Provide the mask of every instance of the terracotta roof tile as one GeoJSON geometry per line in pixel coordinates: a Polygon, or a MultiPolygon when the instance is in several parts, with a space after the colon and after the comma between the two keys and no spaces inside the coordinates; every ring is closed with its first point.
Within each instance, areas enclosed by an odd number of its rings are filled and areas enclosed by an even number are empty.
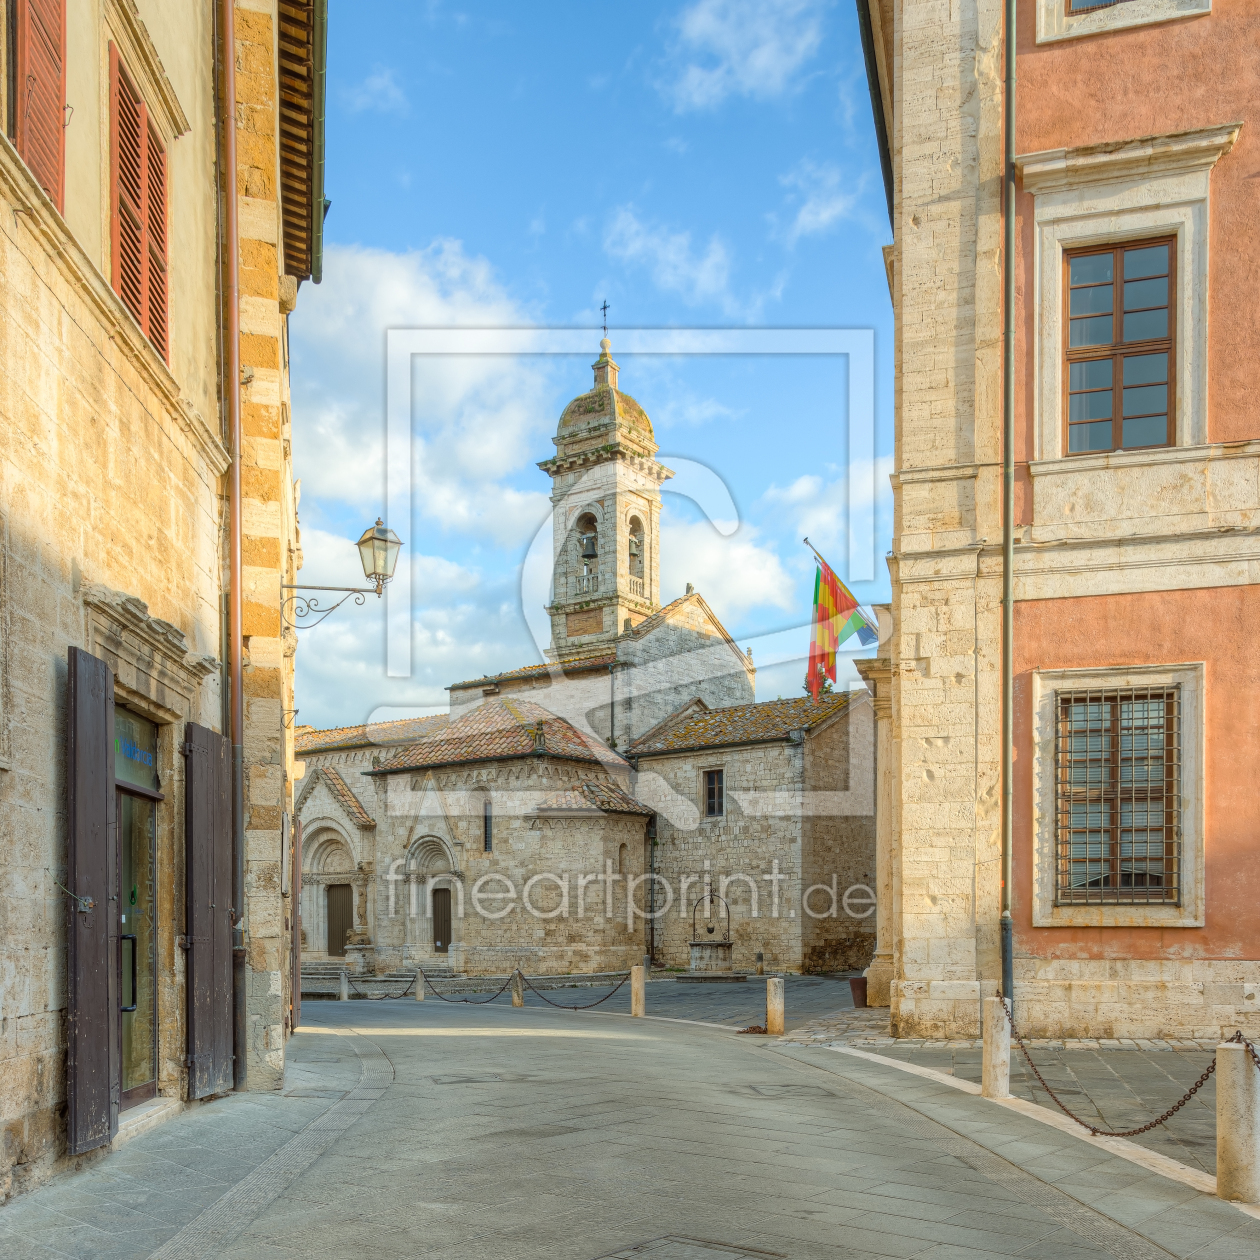
{"type": "Polygon", "coordinates": [[[375,820],[371,817],[337,770],[330,767],[321,767],[318,772],[324,777],[334,795],[347,811],[357,825],[365,827],[375,827],[375,820]]]}
{"type": "Polygon", "coordinates": [[[638,801],[615,784],[595,781],[585,781],[547,797],[537,808],[537,812],[582,813],[586,814],[609,813],[623,813],[650,816],[655,812],[652,808],[638,801]]]}
{"type": "Polygon", "coordinates": [[[527,666],[493,675],[488,675],[478,679],[468,680],[450,685],[449,690],[489,686],[501,681],[549,674],[552,669],[560,668],[567,674],[581,671],[590,668],[605,668],[618,659],[614,654],[593,658],[580,658],[527,666]]]}
{"type": "Polygon", "coordinates": [[[377,723],[320,730],[307,726],[298,728],[295,734],[295,753],[312,753],[324,751],[405,743],[444,727],[450,719],[446,714],[377,723]]]}
{"type": "Polygon", "coordinates": [[[627,755],[632,756],[720,746],[753,741],[787,739],[793,730],[810,728],[849,705],[852,693],[824,696],[817,705],[809,696],[707,710],[646,736],[627,750],[627,755]]]}
{"type": "Polygon", "coordinates": [[[530,700],[501,699],[480,704],[470,713],[451,722],[445,729],[403,748],[381,764],[376,773],[484,760],[529,756],[541,750],[548,755],[615,766],[625,766],[624,760],[593,737],[586,737],[567,721],[556,716],[530,700]],[[536,745],[536,736],[541,727],[542,749],[536,745]]]}

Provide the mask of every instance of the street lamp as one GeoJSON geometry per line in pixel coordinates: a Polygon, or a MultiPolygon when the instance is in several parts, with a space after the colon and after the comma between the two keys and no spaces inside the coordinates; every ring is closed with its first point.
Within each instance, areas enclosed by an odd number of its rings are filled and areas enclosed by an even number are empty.
{"type": "Polygon", "coordinates": [[[353,595],[355,605],[363,606],[367,593],[382,596],[384,587],[394,576],[401,540],[378,518],[374,526],[369,527],[355,544],[358,548],[365,576],[374,585],[367,588],[333,588],[310,585],[282,584],[282,591],[342,593],[342,597],[328,608],[321,608],[319,599],[312,595],[291,595],[282,598],[281,609],[283,623],[289,628],[304,629],[317,625],[353,595]]]}
{"type": "Polygon", "coordinates": [[[382,519],[378,518],[374,526],[364,531],[357,544],[366,578],[375,584],[375,592],[379,598],[382,594],[384,585],[393,578],[401,543],[392,530],[384,526],[382,519]]]}

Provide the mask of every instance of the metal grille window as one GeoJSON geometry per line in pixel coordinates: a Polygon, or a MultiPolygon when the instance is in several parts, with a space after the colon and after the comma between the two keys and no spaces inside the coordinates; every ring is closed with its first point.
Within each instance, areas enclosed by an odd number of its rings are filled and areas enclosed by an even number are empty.
{"type": "Polygon", "coordinates": [[[1179,904],[1181,897],[1181,707],[1179,686],[1115,690],[1079,690],[1057,692],[1056,764],[1057,900],[1058,904],[1179,904]]]}
{"type": "Polygon", "coordinates": [[[488,795],[483,798],[483,851],[488,853],[493,851],[493,826],[492,803],[488,795]]]}
{"type": "Polygon", "coordinates": [[[720,770],[704,771],[705,809],[705,816],[710,817],[716,817],[724,815],[724,772],[720,770]]]}

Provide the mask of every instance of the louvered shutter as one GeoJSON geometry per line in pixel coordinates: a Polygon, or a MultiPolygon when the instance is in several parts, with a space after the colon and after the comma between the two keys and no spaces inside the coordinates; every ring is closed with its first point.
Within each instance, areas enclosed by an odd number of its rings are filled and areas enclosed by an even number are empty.
{"type": "Polygon", "coordinates": [[[69,650],[67,708],[67,803],[68,837],[67,886],[73,897],[68,899],[68,978],[67,1079],[69,1154],[79,1154],[108,1143],[117,1132],[120,1097],[120,1043],[118,969],[117,859],[115,795],[113,788],[113,674],[104,662],[74,647],[69,650]]]}
{"type": "Polygon", "coordinates": [[[23,160],[59,210],[63,210],[64,168],[65,58],[65,0],[15,0],[16,70],[14,83],[15,141],[23,160]]]}
{"type": "Polygon", "coordinates": [[[167,358],[168,344],[167,223],[167,190],[165,151],[144,102],[121,61],[116,46],[110,44],[111,128],[111,243],[113,263],[113,287],[160,354],[167,358]]]}
{"type": "Polygon", "coordinates": [[[233,1022],[231,910],[232,894],[231,800],[230,796],[231,750],[227,738],[191,722],[185,727],[186,785],[186,974],[188,1021],[189,1096],[197,1099],[233,1089],[233,1022]]]}

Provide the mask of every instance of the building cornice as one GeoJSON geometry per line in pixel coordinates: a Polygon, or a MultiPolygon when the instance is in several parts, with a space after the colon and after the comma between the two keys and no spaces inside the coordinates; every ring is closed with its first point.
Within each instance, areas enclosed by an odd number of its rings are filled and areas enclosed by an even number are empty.
{"type": "MultiPolygon", "coordinates": [[[[221,440],[190,400],[181,396],[180,387],[166,363],[145,336],[119,296],[84,251],[57,209],[28,169],[10,140],[0,133],[0,194],[15,222],[20,218],[47,258],[90,309],[133,368],[142,376],[218,478],[227,470],[231,460],[221,440]]],[[[10,237],[20,247],[16,231],[10,237]]]]}
{"type": "Polygon", "coordinates": [[[165,132],[173,139],[190,131],[190,124],[166,73],[156,48],[139,13],[135,0],[108,0],[107,21],[119,44],[128,70],[142,81],[146,103],[159,114],[165,132]]]}
{"type": "Polygon", "coordinates": [[[1155,175],[1168,176],[1212,168],[1235,144],[1242,126],[1241,121],[1193,130],[1078,147],[1049,150],[1016,156],[1015,161],[1024,189],[1037,195],[1077,189],[1155,175]]]}

